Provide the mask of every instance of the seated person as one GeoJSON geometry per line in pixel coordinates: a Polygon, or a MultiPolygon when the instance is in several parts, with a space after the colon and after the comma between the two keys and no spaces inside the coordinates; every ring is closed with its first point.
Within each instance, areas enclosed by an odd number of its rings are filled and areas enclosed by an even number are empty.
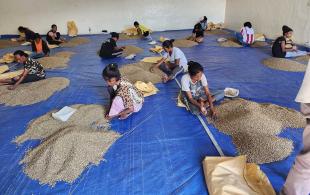
{"type": "Polygon", "coordinates": [[[302,51],[298,50],[297,46],[294,44],[291,38],[292,38],[293,30],[289,27],[284,25],[282,28],[283,34],[283,36],[277,38],[273,44],[272,49],[272,53],[274,57],[283,58],[287,58],[296,57],[300,56],[309,55],[309,53],[305,51],[302,51]]]}
{"type": "Polygon", "coordinates": [[[110,38],[103,43],[100,50],[99,55],[100,57],[105,58],[113,58],[118,56],[122,54],[122,53],[125,48],[126,47],[117,47],[116,41],[117,42],[119,38],[119,34],[115,32],[112,32],[111,34],[111,38],[110,38]]]}
{"type": "Polygon", "coordinates": [[[240,33],[236,33],[236,37],[239,42],[244,46],[248,46],[254,43],[255,39],[254,34],[254,29],[252,28],[252,24],[249,22],[245,22],[244,25],[245,26],[241,28],[240,33]]]}
{"type": "Polygon", "coordinates": [[[181,88],[182,92],[181,94],[183,103],[188,107],[193,114],[197,115],[200,113],[207,116],[207,108],[210,106],[211,116],[216,116],[216,112],[213,103],[214,101],[218,101],[224,98],[224,91],[219,91],[212,95],[208,87],[208,83],[205,75],[203,72],[203,68],[198,62],[189,61],[188,73],[183,75],[181,81],[181,88]]]}
{"type": "Polygon", "coordinates": [[[158,63],[152,66],[150,70],[152,72],[154,72],[154,68],[158,68],[164,72],[165,74],[163,78],[162,78],[164,83],[168,82],[169,80],[173,80],[176,76],[184,71],[187,71],[187,60],[184,54],[179,48],[175,47],[173,47],[173,41],[175,40],[167,40],[163,42],[162,46],[165,52],[162,59],[158,61],[158,63]],[[169,60],[169,61],[166,60],[170,59],[169,60]]]}
{"type": "Polygon", "coordinates": [[[50,52],[50,50],[47,44],[44,40],[42,40],[41,36],[37,33],[35,33],[35,40],[31,42],[32,48],[32,52],[33,52],[30,56],[31,58],[36,59],[46,56],[48,56],[50,52]]]}
{"type": "Polygon", "coordinates": [[[138,23],[136,20],[134,23],[134,26],[137,30],[139,36],[148,40],[152,40],[151,35],[150,37],[151,30],[143,25],[138,23]]]}
{"type": "Polygon", "coordinates": [[[202,28],[200,23],[197,23],[194,27],[193,31],[192,32],[192,36],[188,39],[194,41],[198,43],[199,43],[203,42],[204,34],[204,30],[202,28]]]}
{"type": "Polygon", "coordinates": [[[30,58],[29,57],[25,52],[21,50],[18,50],[14,52],[14,54],[15,60],[19,63],[23,64],[24,65],[24,69],[23,73],[19,76],[12,79],[10,79],[0,80],[0,84],[5,84],[12,85],[7,88],[10,90],[14,90],[21,83],[25,83],[38,81],[44,79],[46,75],[43,66],[38,62],[30,58]]]}
{"type": "Polygon", "coordinates": [[[20,26],[19,25],[18,30],[19,32],[24,34],[25,36],[26,37],[22,37],[22,36],[17,39],[17,41],[21,41],[19,42],[25,41],[30,42],[34,40],[35,38],[35,33],[31,30],[26,27],[20,26]]]}
{"type": "Polygon", "coordinates": [[[110,64],[103,69],[102,75],[108,86],[108,90],[110,94],[110,108],[107,110],[106,119],[110,120],[116,117],[120,119],[125,119],[133,113],[141,110],[144,100],[142,92],[137,89],[134,85],[127,80],[121,77],[121,75],[117,65],[115,64],[110,64]]]}
{"type": "Polygon", "coordinates": [[[204,32],[206,30],[208,26],[207,21],[208,20],[206,16],[204,16],[199,22],[204,32]]]}
{"type": "Polygon", "coordinates": [[[65,42],[65,39],[61,38],[61,36],[59,32],[57,32],[57,27],[54,23],[51,27],[51,30],[47,33],[46,38],[46,39],[48,43],[49,44],[54,45],[58,45],[65,42]]]}

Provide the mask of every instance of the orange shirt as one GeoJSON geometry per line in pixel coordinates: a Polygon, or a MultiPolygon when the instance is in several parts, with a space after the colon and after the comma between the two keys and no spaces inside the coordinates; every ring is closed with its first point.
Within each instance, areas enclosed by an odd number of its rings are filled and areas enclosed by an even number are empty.
{"type": "Polygon", "coordinates": [[[36,52],[38,53],[42,53],[43,51],[42,38],[39,42],[38,44],[35,40],[36,52]]]}

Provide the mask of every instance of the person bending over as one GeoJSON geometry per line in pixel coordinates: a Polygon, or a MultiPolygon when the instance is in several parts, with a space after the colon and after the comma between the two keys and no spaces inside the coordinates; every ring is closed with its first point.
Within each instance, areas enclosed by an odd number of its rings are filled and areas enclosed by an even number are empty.
{"type": "Polygon", "coordinates": [[[207,17],[205,16],[202,18],[201,19],[199,22],[200,23],[203,30],[205,31],[207,29],[208,25],[207,21],[208,21],[207,17]]]}
{"type": "Polygon", "coordinates": [[[173,41],[175,40],[167,40],[163,42],[162,46],[165,52],[161,60],[159,60],[156,64],[151,67],[150,71],[153,72],[155,68],[158,68],[164,72],[165,74],[162,79],[164,83],[175,78],[176,76],[184,71],[187,71],[187,66],[188,68],[186,56],[184,54],[179,48],[173,46],[173,41]]]}
{"type": "Polygon", "coordinates": [[[108,90],[110,94],[110,107],[107,112],[106,119],[110,120],[116,117],[120,119],[125,119],[133,113],[141,110],[144,100],[142,92],[137,89],[134,85],[124,78],[123,79],[118,68],[117,64],[109,64],[103,69],[102,75],[108,86],[108,90]]]}
{"type": "Polygon", "coordinates": [[[100,50],[99,55],[100,57],[105,58],[113,58],[118,56],[122,54],[122,53],[125,48],[126,47],[117,47],[117,44],[116,44],[119,39],[119,34],[115,32],[112,32],[111,34],[111,38],[110,38],[103,43],[100,50]]]}
{"type": "Polygon", "coordinates": [[[212,95],[208,87],[208,83],[205,75],[203,72],[203,68],[198,62],[189,61],[188,73],[183,75],[181,81],[181,98],[183,102],[188,107],[192,114],[196,115],[200,113],[207,116],[207,109],[210,108],[211,116],[216,117],[216,112],[215,108],[213,104],[214,101],[219,101],[224,98],[224,90],[217,91],[212,95]]]}
{"type": "Polygon", "coordinates": [[[19,25],[18,30],[19,32],[24,34],[25,36],[26,37],[21,36],[16,40],[19,41],[21,42],[24,41],[30,42],[34,40],[35,38],[35,33],[33,31],[26,27],[20,26],[19,25]]]}
{"type": "Polygon", "coordinates": [[[134,27],[137,29],[138,35],[145,39],[150,40],[152,40],[151,35],[150,37],[151,30],[143,25],[138,23],[136,20],[134,23],[134,27]]]}
{"type": "Polygon", "coordinates": [[[12,79],[10,79],[0,80],[0,84],[5,84],[12,85],[8,87],[9,90],[13,90],[16,89],[19,84],[24,83],[39,81],[40,80],[45,79],[46,76],[45,71],[42,65],[38,62],[30,58],[25,52],[21,50],[14,51],[14,55],[15,59],[18,63],[20,63],[24,65],[24,70],[22,74],[12,79]]]}
{"type": "Polygon", "coordinates": [[[194,41],[198,43],[199,43],[203,42],[204,34],[204,30],[202,28],[200,23],[197,23],[194,27],[193,31],[192,32],[192,36],[188,39],[194,41]]]}

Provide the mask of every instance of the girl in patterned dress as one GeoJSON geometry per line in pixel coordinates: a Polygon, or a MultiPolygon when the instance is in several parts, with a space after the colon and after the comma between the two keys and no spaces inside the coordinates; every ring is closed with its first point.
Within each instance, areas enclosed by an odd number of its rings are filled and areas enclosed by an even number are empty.
{"type": "Polygon", "coordinates": [[[113,118],[117,117],[120,119],[125,119],[134,112],[139,112],[142,107],[144,100],[143,94],[132,84],[126,79],[122,77],[118,68],[117,64],[110,64],[103,70],[102,75],[104,79],[108,85],[108,90],[110,94],[110,107],[107,112],[106,119],[110,120],[113,118]]]}

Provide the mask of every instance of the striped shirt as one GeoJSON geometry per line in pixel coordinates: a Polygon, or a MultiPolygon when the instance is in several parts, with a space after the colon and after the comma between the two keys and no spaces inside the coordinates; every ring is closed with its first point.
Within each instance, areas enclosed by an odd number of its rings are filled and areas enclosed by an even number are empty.
{"type": "Polygon", "coordinates": [[[253,28],[243,27],[240,32],[242,34],[243,38],[243,42],[249,44],[253,44],[255,40],[254,37],[254,32],[253,28]]]}
{"type": "Polygon", "coordinates": [[[287,38],[285,38],[285,48],[288,49],[293,49],[294,44],[292,40],[293,39],[287,38]]]}

